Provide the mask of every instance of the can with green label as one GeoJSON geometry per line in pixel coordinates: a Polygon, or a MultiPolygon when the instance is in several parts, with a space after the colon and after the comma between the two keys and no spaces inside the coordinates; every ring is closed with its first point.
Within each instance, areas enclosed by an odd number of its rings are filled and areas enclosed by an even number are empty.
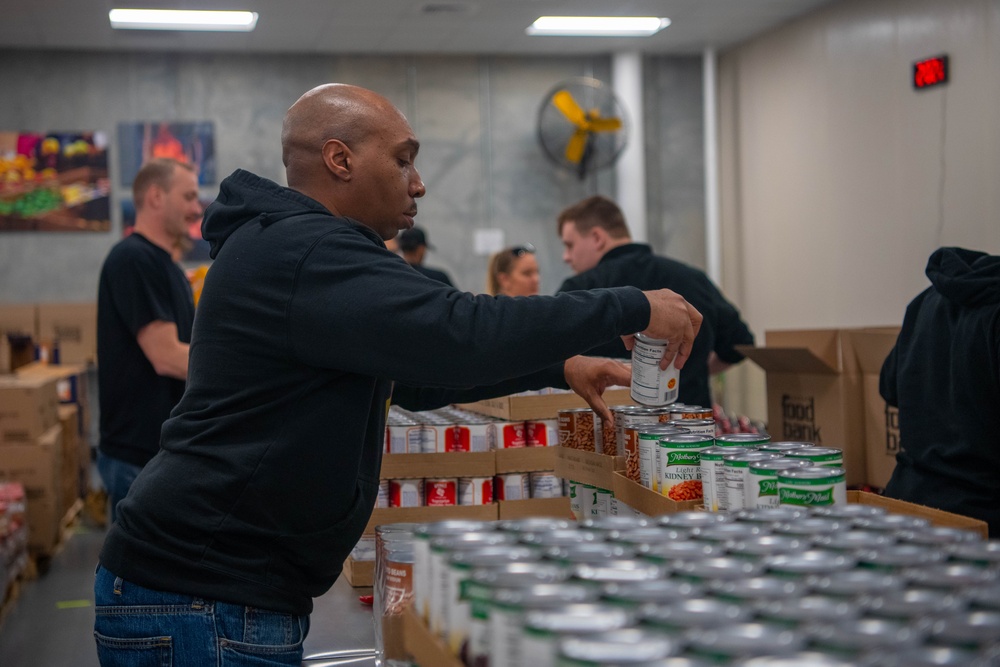
{"type": "Polygon", "coordinates": [[[700,460],[700,452],[713,446],[714,437],[687,433],[662,435],[659,439],[660,456],[659,485],[661,494],[677,502],[692,500],[701,500],[703,497],[700,460]]]}
{"type": "Polygon", "coordinates": [[[821,506],[837,504],[846,504],[846,474],[843,468],[813,466],[801,468],[784,470],[777,472],[779,505],[806,506],[821,506]]]}
{"type": "Polygon", "coordinates": [[[780,471],[806,467],[811,466],[809,462],[800,460],[785,458],[755,461],[749,463],[744,490],[745,494],[744,507],[751,509],[779,507],[779,501],[777,487],[778,483],[777,476],[780,471]]]}

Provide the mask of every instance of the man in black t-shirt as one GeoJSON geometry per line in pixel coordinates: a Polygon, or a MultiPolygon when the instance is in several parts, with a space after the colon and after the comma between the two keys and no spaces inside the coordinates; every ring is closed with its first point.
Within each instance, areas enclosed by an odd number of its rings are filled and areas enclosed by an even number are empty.
{"type": "Polygon", "coordinates": [[[187,235],[188,225],[202,218],[196,173],[190,165],[161,157],[143,165],[132,184],[137,217],[132,234],[113,246],[102,267],[98,297],[98,373],[100,409],[100,438],[98,468],[110,498],[112,522],[116,517],[116,507],[141,469],[158,452],[161,426],[184,392],[188,361],[188,350],[194,315],[192,292],[183,270],[172,260],[172,252],[187,235]]]}
{"type": "MultiPolygon", "coordinates": [[[[681,295],[701,313],[704,318],[699,335],[693,345],[691,355],[681,374],[678,400],[688,404],[713,407],[709,377],[744,359],[743,355],[735,349],[736,344],[754,345],[754,337],[737,310],[702,271],[672,259],[656,256],[648,245],[633,243],[622,212],[614,202],[602,196],[593,196],[568,207],[558,216],[558,232],[564,244],[563,260],[578,274],[565,280],[558,292],[599,288],[631,286],[646,290],[667,288],[681,295]]],[[[627,358],[631,354],[619,339],[588,351],[588,355],[627,358]]]]}

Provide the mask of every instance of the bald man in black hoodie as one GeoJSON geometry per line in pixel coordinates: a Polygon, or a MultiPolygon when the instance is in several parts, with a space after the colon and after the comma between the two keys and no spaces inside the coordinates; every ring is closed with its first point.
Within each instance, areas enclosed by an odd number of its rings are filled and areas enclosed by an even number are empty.
{"type": "Polygon", "coordinates": [[[888,404],[899,408],[900,449],[897,465],[887,486],[886,495],[987,521],[991,538],[1000,537],[1000,256],[947,246],[932,253],[925,271],[932,284],[908,305],[898,341],[883,364],[879,391],[888,404]]]}
{"type": "Polygon", "coordinates": [[[162,431],[161,449],[133,485],[105,542],[95,582],[95,635],[102,665],[171,664],[175,667],[214,665],[300,665],[313,598],[328,591],[367,523],[376,500],[386,416],[390,401],[415,410],[547,386],[573,387],[601,413],[609,414],[599,395],[608,384],[628,382],[628,372],[619,362],[574,357],[606,340],[643,331],[673,343],[660,365],[687,359],[702,316],[682,298],[669,290],[642,291],[629,287],[525,299],[471,295],[419,275],[383,243],[411,226],[425,187],[414,164],[420,146],[404,116],[386,98],[356,86],[328,84],[307,92],[288,110],[282,130],[282,150],[289,188],[240,169],[222,182],[218,199],[207,209],[202,230],[216,260],[206,280],[193,329],[187,389],[162,431]]]}

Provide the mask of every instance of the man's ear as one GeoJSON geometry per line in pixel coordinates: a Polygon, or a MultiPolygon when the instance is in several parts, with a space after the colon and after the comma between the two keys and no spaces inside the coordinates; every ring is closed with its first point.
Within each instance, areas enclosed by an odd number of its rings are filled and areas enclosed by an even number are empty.
{"type": "Polygon", "coordinates": [[[348,146],[340,140],[334,139],[330,139],[324,144],[322,152],[324,163],[329,171],[337,178],[344,181],[351,181],[355,157],[348,146]]]}
{"type": "Polygon", "coordinates": [[[156,210],[162,208],[166,197],[166,191],[160,186],[154,183],[147,190],[144,197],[144,207],[156,210]]]}
{"type": "Polygon", "coordinates": [[[599,226],[594,226],[589,233],[596,249],[602,250],[606,247],[609,238],[606,230],[599,226]]]}

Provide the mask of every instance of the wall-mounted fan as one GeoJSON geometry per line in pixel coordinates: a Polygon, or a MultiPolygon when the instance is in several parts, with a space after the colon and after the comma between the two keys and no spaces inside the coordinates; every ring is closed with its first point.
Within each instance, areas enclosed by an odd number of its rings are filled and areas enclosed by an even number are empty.
{"type": "Polygon", "coordinates": [[[552,89],[544,98],[538,113],[537,132],[540,145],[547,158],[558,166],[574,171],[582,181],[588,173],[613,165],[624,149],[628,141],[629,125],[625,109],[609,86],[593,78],[574,78],[563,81],[552,89]]]}

